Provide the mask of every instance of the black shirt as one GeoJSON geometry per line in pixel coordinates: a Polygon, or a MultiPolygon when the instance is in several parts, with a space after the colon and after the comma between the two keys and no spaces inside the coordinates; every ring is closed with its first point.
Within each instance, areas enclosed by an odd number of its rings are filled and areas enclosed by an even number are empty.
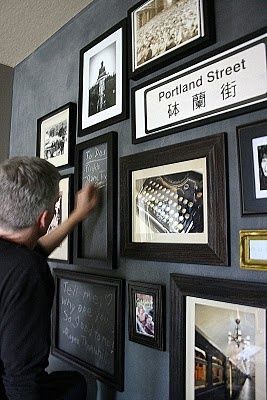
{"type": "Polygon", "coordinates": [[[41,398],[40,388],[38,382],[48,364],[50,345],[50,315],[54,293],[54,286],[52,277],[45,257],[38,248],[34,251],[11,242],[0,239],[0,399],[19,400],[36,400],[41,398]]]}

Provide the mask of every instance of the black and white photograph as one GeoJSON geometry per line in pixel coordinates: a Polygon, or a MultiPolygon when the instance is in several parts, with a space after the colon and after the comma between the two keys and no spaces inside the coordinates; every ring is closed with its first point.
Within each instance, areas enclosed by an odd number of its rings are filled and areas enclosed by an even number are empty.
{"type": "Polygon", "coordinates": [[[37,156],[45,159],[55,166],[58,167],[66,167],[72,165],[73,158],[71,150],[76,134],[76,104],[70,103],[48,114],[37,121],[37,156]]]}
{"type": "Polygon", "coordinates": [[[252,143],[253,149],[254,167],[255,187],[256,198],[267,198],[267,136],[259,138],[252,139],[252,143]]]}
{"type": "Polygon", "coordinates": [[[133,77],[141,73],[145,70],[161,63],[165,60],[187,51],[197,45],[200,46],[210,39],[210,35],[209,28],[213,25],[211,8],[211,2],[204,0],[143,0],[129,10],[128,14],[131,26],[131,33],[132,37],[131,44],[131,70],[133,77]]]}
{"type": "Polygon", "coordinates": [[[127,105],[125,101],[126,85],[126,42],[125,38],[126,32],[125,20],[120,23],[85,47],[80,52],[80,78],[79,101],[79,135],[81,136],[125,118],[126,114],[127,105]]]}
{"type": "Polygon", "coordinates": [[[136,242],[157,242],[184,243],[192,241],[202,243],[207,242],[207,205],[206,174],[205,159],[199,159],[180,163],[161,166],[133,172],[133,236],[132,240],[136,242]]]}
{"type": "MultiPolygon", "coordinates": [[[[67,175],[62,177],[59,183],[59,195],[58,199],[55,204],[54,216],[48,228],[47,233],[51,232],[59,226],[63,222],[67,219],[69,215],[69,211],[71,207],[72,199],[72,194],[71,190],[72,184],[72,175],[67,175]]],[[[53,260],[65,262],[69,262],[72,257],[71,250],[71,243],[72,239],[71,236],[67,236],[59,246],[53,251],[49,257],[49,260],[53,260]]]]}

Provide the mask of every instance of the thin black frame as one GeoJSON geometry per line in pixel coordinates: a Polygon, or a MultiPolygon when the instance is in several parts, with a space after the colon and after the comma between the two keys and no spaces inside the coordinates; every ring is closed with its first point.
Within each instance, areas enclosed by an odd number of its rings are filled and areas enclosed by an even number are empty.
{"type": "Polygon", "coordinates": [[[183,125],[167,128],[159,132],[139,138],[136,138],[136,124],[135,101],[135,92],[151,84],[158,82],[167,77],[191,67],[207,60],[241,44],[254,39],[266,33],[266,28],[262,28],[248,35],[234,41],[197,58],[169,71],[165,72],[154,78],[148,80],[136,86],[131,89],[131,112],[132,134],[132,143],[137,144],[172,134],[215,122],[224,119],[254,111],[267,107],[267,100],[262,102],[245,107],[212,116],[208,118],[205,118],[188,123],[183,125]]]}
{"type": "Polygon", "coordinates": [[[203,48],[207,47],[215,41],[215,28],[214,5],[214,0],[199,0],[202,2],[203,16],[203,25],[204,35],[180,47],[176,48],[172,51],[168,52],[146,64],[134,70],[133,63],[133,52],[134,48],[133,43],[134,39],[133,34],[132,19],[132,15],[135,11],[137,9],[150,0],[141,0],[140,2],[128,10],[128,36],[130,39],[129,62],[129,74],[130,78],[136,80],[148,74],[156,71],[166,65],[178,60],[178,56],[180,59],[196,52],[203,48]]]}
{"type": "Polygon", "coordinates": [[[170,390],[170,400],[181,399],[185,399],[186,353],[186,297],[189,296],[249,306],[266,309],[267,305],[267,283],[254,283],[247,281],[238,281],[212,278],[188,275],[171,274],[170,283],[171,281],[170,316],[170,321],[171,325],[170,330],[170,378],[169,382],[170,390]]]}
{"type": "Polygon", "coordinates": [[[241,207],[242,215],[257,214],[262,214],[267,213],[267,198],[256,198],[255,190],[254,169],[252,139],[260,137],[267,136],[267,119],[236,127],[237,140],[238,144],[239,164],[240,183],[241,199],[241,207]]]}
{"type": "Polygon", "coordinates": [[[78,113],[78,136],[81,137],[108,126],[128,118],[128,113],[129,109],[128,104],[128,93],[129,91],[127,81],[127,21],[128,20],[124,19],[83,48],[80,51],[79,78],[79,90],[78,113]],[[122,29],[122,83],[122,96],[121,100],[122,108],[122,112],[119,114],[88,127],[82,129],[82,111],[83,89],[83,57],[86,52],[115,32],[120,29],[122,29]]]}
{"type": "MultiPolygon", "coordinates": [[[[74,203],[74,178],[73,174],[63,174],[63,171],[61,171],[61,179],[68,178],[69,178],[69,188],[68,209],[68,217],[73,209],[74,203]]],[[[56,258],[52,258],[48,257],[48,262],[53,262],[71,264],[73,260],[73,232],[70,232],[68,236],[68,259],[66,260],[56,258]]]]}
{"type": "Polygon", "coordinates": [[[108,201],[107,208],[107,257],[106,261],[84,257],[81,253],[81,249],[79,243],[81,244],[81,237],[82,223],[78,224],[74,231],[74,262],[80,265],[96,268],[111,269],[115,267],[117,259],[117,237],[116,233],[117,215],[117,200],[118,196],[117,185],[117,174],[118,152],[118,139],[117,132],[109,132],[109,133],[99,136],[84,142],[76,146],[75,159],[75,193],[82,188],[82,156],[84,150],[93,146],[106,143],[108,155],[107,160],[107,197],[108,201]]]}
{"type": "Polygon", "coordinates": [[[76,127],[77,111],[77,107],[76,103],[70,102],[49,113],[42,117],[37,120],[37,131],[36,152],[36,156],[40,157],[40,153],[41,131],[41,126],[44,121],[50,118],[67,109],[69,109],[69,123],[68,144],[68,162],[57,167],[60,170],[64,168],[73,167],[74,157],[73,149],[76,141],[76,127]]]}
{"type": "Polygon", "coordinates": [[[134,281],[129,281],[128,286],[128,326],[129,340],[149,347],[155,348],[159,350],[165,350],[165,288],[163,285],[134,281]],[[154,315],[155,315],[154,322],[155,331],[154,337],[155,338],[140,334],[136,330],[136,315],[135,294],[137,293],[150,295],[153,297],[154,315]]]}
{"type": "Polygon", "coordinates": [[[113,387],[117,390],[123,391],[124,387],[124,317],[123,307],[125,295],[124,280],[120,278],[116,278],[89,274],[85,273],[63,270],[54,268],[53,273],[55,281],[56,294],[53,307],[52,320],[52,333],[51,354],[91,374],[96,378],[113,387]],[[109,374],[91,364],[85,362],[72,355],[61,350],[57,346],[57,335],[58,331],[57,327],[58,315],[58,292],[59,280],[60,278],[65,279],[72,279],[78,281],[112,286],[116,288],[116,292],[117,296],[116,301],[116,308],[114,330],[114,375],[109,374]]]}
{"type": "Polygon", "coordinates": [[[121,158],[120,165],[121,183],[120,181],[121,201],[121,255],[133,258],[160,261],[203,264],[222,265],[228,265],[229,261],[228,248],[227,200],[226,165],[226,135],[222,133],[162,148],[157,151],[153,150],[121,158]],[[206,157],[207,171],[207,188],[208,240],[207,244],[154,243],[132,242],[132,188],[131,173],[134,171],[152,167],[201,158],[206,157]]]}

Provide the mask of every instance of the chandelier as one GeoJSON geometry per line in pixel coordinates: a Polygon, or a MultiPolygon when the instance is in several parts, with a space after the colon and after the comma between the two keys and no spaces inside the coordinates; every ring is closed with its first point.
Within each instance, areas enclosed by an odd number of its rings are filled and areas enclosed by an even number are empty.
{"type": "Polygon", "coordinates": [[[228,333],[228,344],[234,342],[238,348],[242,345],[245,347],[250,345],[250,336],[248,336],[244,339],[242,336],[242,333],[240,327],[240,318],[237,317],[235,320],[236,325],[233,333],[232,334],[230,330],[228,333]]]}

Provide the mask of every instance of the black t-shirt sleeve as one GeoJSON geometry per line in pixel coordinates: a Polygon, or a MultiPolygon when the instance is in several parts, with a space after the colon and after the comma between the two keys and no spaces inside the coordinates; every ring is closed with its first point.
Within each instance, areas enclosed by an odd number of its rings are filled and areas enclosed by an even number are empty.
{"type": "Polygon", "coordinates": [[[3,317],[0,323],[1,351],[1,359],[3,363],[4,370],[3,381],[6,393],[9,400],[37,400],[41,399],[41,395],[38,380],[46,367],[47,367],[50,344],[50,315],[51,301],[45,283],[36,265],[26,265],[20,264],[20,268],[15,268],[6,283],[5,288],[5,298],[1,302],[4,308],[1,310],[3,317]]]}

